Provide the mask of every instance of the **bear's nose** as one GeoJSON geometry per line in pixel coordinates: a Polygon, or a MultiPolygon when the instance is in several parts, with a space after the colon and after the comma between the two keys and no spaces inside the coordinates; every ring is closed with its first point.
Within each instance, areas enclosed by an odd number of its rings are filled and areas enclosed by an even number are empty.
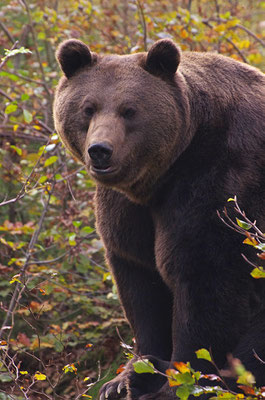
{"type": "Polygon", "coordinates": [[[88,149],[88,153],[92,161],[92,165],[97,168],[100,169],[105,169],[110,166],[109,165],[109,161],[113,152],[113,151],[112,147],[108,144],[103,142],[101,143],[92,144],[88,149]]]}

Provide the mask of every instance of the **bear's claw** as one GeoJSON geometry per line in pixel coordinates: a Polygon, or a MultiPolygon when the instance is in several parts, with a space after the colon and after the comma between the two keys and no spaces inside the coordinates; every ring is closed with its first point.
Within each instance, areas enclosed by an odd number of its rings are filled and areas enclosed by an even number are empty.
{"type": "Polygon", "coordinates": [[[120,382],[117,388],[117,393],[120,394],[123,388],[124,389],[126,386],[124,381],[123,381],[121,382],[120,382]]]}

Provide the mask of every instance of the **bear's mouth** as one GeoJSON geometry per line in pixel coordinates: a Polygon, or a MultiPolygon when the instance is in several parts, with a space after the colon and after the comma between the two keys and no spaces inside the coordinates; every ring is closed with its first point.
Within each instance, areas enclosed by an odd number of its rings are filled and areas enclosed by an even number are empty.
{"type": "Polygon", "coordinates": [[[90,171],[91,175],[95,177],[103,175],[107,175],[115,173],[116,170],[110,166],[109,166],[105,168],[99,168],[95,166],[91,166],[90,169],[90,171]]]}

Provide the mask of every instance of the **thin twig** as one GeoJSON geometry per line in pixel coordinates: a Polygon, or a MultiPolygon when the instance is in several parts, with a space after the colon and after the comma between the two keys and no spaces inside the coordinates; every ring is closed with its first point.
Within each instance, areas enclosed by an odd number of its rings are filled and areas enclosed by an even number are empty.
{"type": "Polygon", "coordinates": [[[54,132],[54,130],[52,129],[46,124],[42,121],[37,119],[36,122],[45,129],[51,134],[55,133],[54,132]]]}
{"type": "Polygon", "coordinates": [[[26,259],[22,268],[19,275],[20,277],[20,282],[17,282],[8,310],[0,331],[0,338],[2,337],[2,333],[8,327],[8,323],[18,304],[18,300],[21,296],[26,288],[25,281],[25,274],[27,269],[29,265],[30,258],[32,257],[33,250],[38,238],[41,231],[42,227],[48,208],[51,197],[54,188],[54,184],[48,194],[48,198],[45,205],[43,210],[39,221],[38,226],[34,232],[29,243],[27,252],[26,259]],[[21,283],[22,281],[24,284],[21,288],[21,283]]]}
{"type": "MultiPolygon", "coordinates": [[[[241,24],[235,24],[234,26],[226,28],[229,30],[233,30],[237,28],[243,30],[263,47],[265,47],[265,42],[256,35],[251,31],[247,28],[241,24]]],[[[226,23],[227,21],[228,20],[218,17],[220,18],[216,18],[212,17],[211,18],[205,19],[202,20],[203,23],[209,26],[209,23],[210,21],[220,23],[226,23]]]]}
{"type": "Polygon", "coordinates": [[[51,98],[52,100],[50,89],[47,84],[46,81],[46,77],[43,66],[41,60],[40,53],[39,53],[37,40],[33,23],[30,10],[26,0],[20,0],[20,3],[22,3],[26,9],[32,34],[34,47],[38,61],[42,77],[43,85],[48,96],[48,98],[51,106],[51,98]]]}
{"type": "MultiPolygon", "coordinates": [[[[0,132],[0,136],[3,138],[14,138],[18,140],[24,140],[22,141],[29,140],[30,140],[31,143],[35,141],[44,143],[47,142],[47,136],[39,136],[27,134],[20,133],[19,128],[15,133],[13,129],[11,130],[10,128],[10,131],[0,132]]],[[[0,124],[0,130],[2,129],[6,129],[5,128],[4,124],[2,127],[0,124]]]]}
{"type": "Polygon", "coordinates": [[[143,30],[144,49],[146,51],[148,50],[147,45],[147,33],[146,22],[143,7],[141,1],[142,0],[136,0],[136,2],[139,12],[140,19],[143,30]]]}
{"type": "Polygon", "coordinates": [[[11,42],[14,44],[16,43],[16,41],[12,35],[8,30],[4,24],[4,23],[0,21],[0,26],[3,31],[11,42]]]}
{"type": "Polygon", "coordinates": [[[242,52],[230,38],[225,38],[225,40],[233,46],[233,47],[238,53],[242,59],[247,65],[248,63],[248,62],[246,58],[242,52]]]}
{"type": "Polygon", "coordinates": [[[0,94],[4,97],[6,97],[9,101],[13,102],[15,100],[13,99],[6,93],[2,90],[0,88],[0,94]]]}
{"type": "Polygon", "coordinates": [[[242,253],[241,254],[241,255],[246,262],[252,266],[252,267],[257,268],[262,271],[263,271],[262,267],[257,266],[257,265],[252,262],[242,253]]]}
{"type": "Polygon", "coordinates": [[[240,24],[238,24],[234,26],[244,31],[256,41],[260,43],[264,48],[265,46],[265,42],[257,36],[254,33],[244,26],[240,24]]]}
{"type": "Polygon", "coordinates": [[[11,71],[11,74],[16,76],[21,79],[26,81],[29,82],[33,83],[37,85],[45,86],[45,83],[41,81],[35,80],[28,77],[24,76],[20,74],[15,71],[11,71]]]}
{"type": "Polygon", "coordinates": [[[257,360],[263,364],[265,364],[265,361],[263,360],[259,357],[254,349],[252,349],[254,356],[257,360]]]}

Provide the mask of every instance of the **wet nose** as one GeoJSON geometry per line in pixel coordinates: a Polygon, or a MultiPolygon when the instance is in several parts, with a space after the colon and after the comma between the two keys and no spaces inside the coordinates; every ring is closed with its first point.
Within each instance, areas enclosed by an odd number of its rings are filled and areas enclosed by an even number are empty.
{"type": "Polygon", "coordinates": [[[109,166],[109,162],[113,151],[112,147],[108,144],[103,142],[101,143],[96,143],[89,146],[88,151],[90,158],[94,167],[104,169],[102,168],[106,168],[109,166]]]}

